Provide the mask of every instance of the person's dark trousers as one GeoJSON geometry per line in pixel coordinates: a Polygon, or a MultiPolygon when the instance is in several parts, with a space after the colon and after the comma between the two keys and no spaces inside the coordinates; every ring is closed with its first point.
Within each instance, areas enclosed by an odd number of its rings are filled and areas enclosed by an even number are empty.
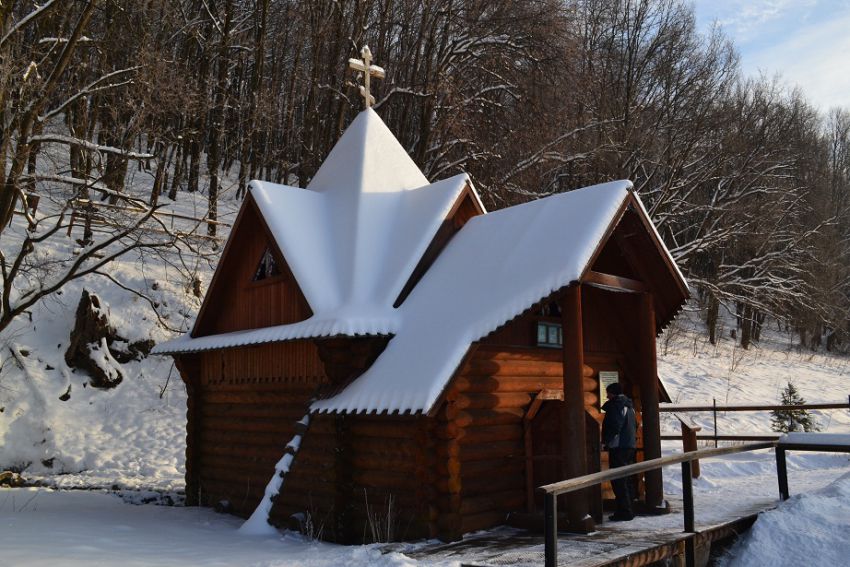
{"type": "MultiPolygon", "coordinates": [[[[632,517],[633,515],[631,503],[632,497],[630,486],[630,477],[625,477],[611,481],[616,500],[616,516],[632,517]]],[[[630,448],[611,448],[609,451],[609,468],[613,469],[634,463],[635,450],[630,448]]]]}

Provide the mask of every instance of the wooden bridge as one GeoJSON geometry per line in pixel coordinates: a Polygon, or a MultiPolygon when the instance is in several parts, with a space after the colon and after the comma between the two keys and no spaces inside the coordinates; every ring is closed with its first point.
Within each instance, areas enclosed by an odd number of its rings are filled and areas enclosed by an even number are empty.
{"type": "Polygon", "coordinates": [[[776,448],[777,482],[780,500],[788,499],[789,491],[784,455],[788,451],[850,452],[850,436],[823,434],[791,434],[779,440],[738,446],[687,452],[605,471],[541,487],[546,496],[547,511],[544,535],[506,528],[466,537],[462,542],[424,546],[406,555],[425,561],[456,561],[465,566],[484,567],[506,566],[521,567],[534,565],[584,567],[621,566],[636,567],[668,559],[685,566],[705,565],[713,543],[741,534],[754,523],[759,513],[774,507],[780,502],[774,497],[736,499],[735,504],[718,507],[712,495],[704,495],[695,501],[692,486],[692,462],[702,459],[772,448],[776,448]],[[639,517],[628,523],[603,523],[591,534],[558,534],[556,500],[558,495],[673,464],[682,464],[683,498],[671,501],[671,507],[682,512],[663,516],[639,517]]]}

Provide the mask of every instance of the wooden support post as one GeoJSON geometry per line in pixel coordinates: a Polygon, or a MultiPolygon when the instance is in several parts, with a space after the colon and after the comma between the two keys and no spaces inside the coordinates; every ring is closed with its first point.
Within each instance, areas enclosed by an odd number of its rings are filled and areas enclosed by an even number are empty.
{"type": "Polygon", "coordinates": [[[713,404],[712,402],[713,410],[713,423],[714,447],[717,448],[718,446],[718,438],[717,415],[717,409],[716,398],[713,398],[713,404]]]}
{"type": "Polygon", "coordinates": [[[545,567],[557,567],[557,533],[558,529],[557,524],[557,498],[555,494],[547,493],[544,498],[545,503],[544,520],[544,555],[545,567]]]}
{"type": "MultiPolygon", "coordinates": [[[[692,470],[690,461],[686,461],[681,464],[682,468],[682,473],[684,528],[686,534],[695,534],[694,510],[693,491],[692,470]]],[[[695,550],[694,539],[691,535],[685,542],[685,559],[686,567],[694,567],[695,563],[695,550]]]]}
{"type": "MultiPolygon", "coordinates": [[[[656,348],[656,326],[653,299],[651,293],[641,294],[639,301],[639,377],[643,430],[644,459],[649,460],[661,457],[660,427],[656,348]]],[[[657,469],[645,473],[646,510],[651,512],[664,510],[662,471],[657,469]]]]}
{"type": "Polygon", "coordinates": [[[789,490],[787,473],[786,454],[785,449],[777,447],[775,451],[777,468],[777,474],[779,487],[780,499],[784,501],[790,497],[789,490]]]}
{"type": "MultiPolygon", "coordinates": [[[[584,354],[582,320],[581,286],[577,284],[567,289],[562,300],[563,358],[563,383],[564,401],[562,405],[561,426],[561,439],[563,459],[562,472],[566,480],[587,474],[586,428],[583,384],[584,354]]],[[[590,513],[589,490],[581,490],[569,494],[567,498],[567,514],[570,531],[586,533],[594,530],[595,526],[590,513]]]]}

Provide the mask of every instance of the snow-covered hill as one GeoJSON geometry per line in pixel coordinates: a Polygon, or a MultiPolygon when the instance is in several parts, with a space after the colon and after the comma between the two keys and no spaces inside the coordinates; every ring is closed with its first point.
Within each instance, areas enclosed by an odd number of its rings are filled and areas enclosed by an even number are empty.
{"type": "MultiPolygon", "coordinates": [[[[170,252],[134,252],[111,264],[108,274],[131,292],[96,274],[71,282],[62,291],[43,300],[0,335],[0,469],[22,470],[25,477],[61,487],[116,487],[137,489],[178,490],[183,486],[183,456],[185,448],[185,390],[170,358],[153,356],[123,365],[125,380],[114,390],[98,390],[88,386],[88,376],[67,366],[64,360],[77,304],[84,288],[98,295],[107,305],[110,320],[120,335],[131,340],[150,338],[158,342],[174,334],[170,329],[189,329],[201,302],[192,292],[188,272],[200,279],[204,288],[211,278],[217,251],[205,244],[206,259],[170,252]]],[[[674,402],[703,403],[778,403],[781,390],[790,379],[809,402],[845,400],[850,392],[850,358],[801,350],[790,335],[770,328],[761,343],[744,352],[726,332],[717,346],[709,345],[697,315],[687,312],[658,340],[659,372],[674,402]]],[[[720,434],[771,433],[768,413],[721,413],[718,427],[720,434]]],[[[850,411],[832,410],[815,414],[823,432],[850,432],[850,411]]],[[[201,217],[203,195],[182,193],[174,203],[167,203],[166,210],[201,217]]],[[[17,216],[12,227],[3,236],[2,247],[11,250],[24,229],[24,220],[17,216]]],[[[223,196],[221,218],[232,221],[239,206],[231,187],[223,196]]],[[[712,430],[711,414],[694,414],[706,433],[712,430]]],[[[662,428],[671,434],[679,431],[673,416],[665,416],[662,428]]],[[[136,183],[144,191],[145,178],[136,183]]]]}
{"type": "MultiPolygon", "coordinates": [[[[0,470],[21,470],[25,478],[61,487],[110,487],[171,491],[183,489],[185,438],[185,389],[170,358],[153,356],[120,365],[125,378],[114,390],[93,389],[85,372],[69,368],[64,359],[83,288],[98,296],[119,336],[131,342],[149,339],[158,342],[173,336],[173,330],[190,328],[201,302],[192,290],[193,279],[198,278],[204,290],[210,280],[222,241],[195,243],[196,255],[190,249],[133,251],[108,265],[104,275],[88,275],[70,282],[58,292],[42,300],[18,318],[0,334],[0,470]]],[[[174,203],[161,196],[162,211],[198,218],[206,212],[205,195],[181,192],[174,203]]],[[[75,226],[70,238],[62,231],[47,240],[40,255],[47,260],[79,247],[83,227],[75,226]]],[[[24,217],[16,216],[0,241],[7,258],[18,250],[27,224],[24,217]]],[[[220,201],[219,219],[231,223],[240,203],[234,199],[232,182],[220,201]]],[[[42,196],[38,214],[43,218],[54,213],[66,195],[59,188],[42,196]]],[[[129,188],[145,199],[151,181],[147,172],[134,172],[129,179],[129,188]]]]}
{"type": "MultiPolygon", "coordinates": [[[[725,320],[727,331],[717,345],[711,345],[698,314],[691,305],[658,340],[659,374],[674,404],[709,405],[715,400],[718,405],[751,404],[779,404],[782,391],[789,382],[793,383],[807,402],[847,402],[850,395],[850,357],[801,348],[796,337],[790,333],[779,330],[775,324],[764,329],[761,341],[744,351],[731,336],[735,319],[727,313],[725,320]]],[[[770,412],[719,412],[717,428],[719,435],[771,435],[770,412]]],[[[850,410],[820,410],[811,412],[822,432],[850,433],[850,410]]],[[[714,429],[712,413],[692,413],[691,418],[702,426],[703,433],[710,434],[714,429]]],[[[670,414],[662,414],[662,429],[672,434],[679,433],[678,421],[670,414]]]]}

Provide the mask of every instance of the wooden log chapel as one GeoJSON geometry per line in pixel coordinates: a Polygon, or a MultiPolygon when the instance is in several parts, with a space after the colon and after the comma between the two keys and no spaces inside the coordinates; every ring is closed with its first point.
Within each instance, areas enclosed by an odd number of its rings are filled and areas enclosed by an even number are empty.
{"type": "MultiPolygon", "coordinates": [[[[657,377],[655,338],[677,313],[689,294],[686,283],[628,181],[606,183],[487,213],[466,174],[430,184],[369,104],[350,125],[306,189],[252,181],[191,333],[158,346],[156,352],[173,355],[188,390],[186,473],[187,503],[207,506],[223,504],[240,517],[252,514],[302,415],[312,414],[270,515],[274,525],[287,526],[293,517],[308,520],[314,535],[337,542],[358,543],[375,539],[460,538],[464,533],[500,525],[514,518],[531,518],[543,508],[535,487],[608,468],[599,440],[605,384],[617,380],[635,401],[640,423],[638,460],[660,457],[659,402],[666,395],[657,377]]],[[[608,488],[571,495],[559,505],[571,530],[590,531],[601,519],[608,488]]],[[[662,481],[658,470],[641,479],[641,497],[648,511],[663,509],[662,481]]]]}

